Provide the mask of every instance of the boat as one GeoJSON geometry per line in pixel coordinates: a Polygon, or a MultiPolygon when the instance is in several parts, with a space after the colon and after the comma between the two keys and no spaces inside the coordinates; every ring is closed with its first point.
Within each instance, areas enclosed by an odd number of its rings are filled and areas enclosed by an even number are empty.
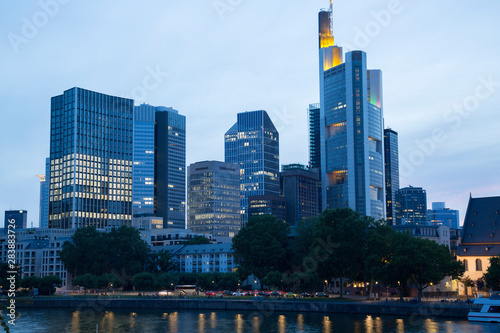
{"type": "Polygon", "coordinates": [[[489,298],[480,296],[474,299],[473,305],[468,315],[469,321],[487,322],[494,323],[500,323],[500,293],[492,293],[489,298]]]}

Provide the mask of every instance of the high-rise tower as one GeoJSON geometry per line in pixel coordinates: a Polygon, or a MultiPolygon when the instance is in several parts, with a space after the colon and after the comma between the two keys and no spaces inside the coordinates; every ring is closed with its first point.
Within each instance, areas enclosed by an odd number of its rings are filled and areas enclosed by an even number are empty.
{"type": "Polygon", "coordinates": [[[51,102],[50,177],[48,177],[49,185],[49,228],[69,229],[90,226],[100,228],[130,225],[132,217],[132,132],[133,100],[103,94],[75,87],[66,91],[61,95],[52,97],[51,102]]]}
{"type": "Polygon", "coordinates": [[[390,129],[384,129],[384,157],[385,165],[386,199],[386,220],[391,224],[396,224],[396,217],[395,213],[396,201],[395,197],[396,193],[399,189],[399,161],[398,138],[398,133],[390,129]]]}
{"type": "Polygon", "coordinates": [[[252,196],[267,195],[280,196],[279,169],[279,134],[266,111],[260,110],[256,111],[238,113],[237,118],[237,122],[225,133],[225,162],[239,164],[240,166],[240,183],[241,219],[243,226],[248,220],[248,197],[252,196]]]}
{"type": "Polygon", "coordinates": [[[335,46],[332,28],[333,9],[330,1],[330,10],[319,12],[319,56],[320,78],[320,116],[322,201],[323,209],[332,208],[349,207],[363,215],[381,219],[385,218],[385,198],[383,147],[382,83],[381,70],[367,70],[366,52],[358,51],[347,52],[344,63],[341,47],[335,46]]]}

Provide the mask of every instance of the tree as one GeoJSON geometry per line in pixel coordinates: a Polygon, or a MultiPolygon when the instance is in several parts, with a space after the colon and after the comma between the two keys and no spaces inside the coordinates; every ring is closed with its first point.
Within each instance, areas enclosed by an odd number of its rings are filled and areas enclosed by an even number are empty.
{"type": "Polygon", "coordinates": [[[108,288],[112,286],[113,287],[118,287],[122,284],[121,283],[120,279],[114,274],[110,273],[106,273],[101,275],[96,279],[96,284],[97,288],[104,289],[107,291],[108,288]]]}
{"type": "Polygon", "coordinates": [[[151,273],[160,272],[166,272],[175,271],[178,269],[178,265],[173,256],[170,252],[162,249],[162,250],[155,252],[156,251],[151,252],[148,258],[146,265],[146,271],[151,273]]]}
{"type": "Polygon", "coordinates": [[[421,301],[421,295],[423,290],[432,284],[437,284],[445,277],[450,276],[454,279],[460,278],[463,274],[465,270],[464,265],[460,262],[455,260],[448,247],[444,245],[441,245],[429,239],[415,238],[416,246],[417,250],[413,259],[413,268],[410,282],[418,288],[418,300],[421,301]]]}
{"type": "Polygon", "coordinates": [[[262,283],[267,286],[274,290],[279,289],[282,285],[283,287],[283,275],[281,272],[277,271],[271,271],[262,279],[262,283]]]}
{"type": "Polygon", "coordinates": [[[495,256],[497,257],[493,257],[489,258],[490,264],[486,272],[483,276],[483,278],[487,288],[494,291],[500,290],[500,256],[495,256]]]}
{"type": "Polygon", "coordinates": [[[62,281],[62,280],[59,276],[55,275],[51,275],[41,278],[39,286],[39,291],[40,295],[49,295],[49,296],[54,294],[57,286],[61,287],[62,281]]]}
{"type": "Polygon", "coordinates": [[[271,271],[279,271],[284,272],[288,266],[289,252],[287,248],[288,242],[289,226],[284,222],[271,215],[264,215],[253,217],[239,232],[233,239],[234,257],[239,266],[239,270],[240,276],[245,277],[253,273],[257,278],[262,279],[271,271]]]}
{"type": "Polygon", "coordinates": [[[98,277],[92,274],[84,274],[86,275],[81,275],[74,278],[72,284],[77,286],[84,287],[84,292],[86,296],[87,293],[87,289],[92,289],[97,288],[99,287],[98,282],[98,277]]]}
{"type": "Polygon", "coordinates": [[[164,290],[168,289],[172,290],[174,286],[178,284],[179,280],[179,276],[178,274],[168,273],[162,273],[157,277],[156,282],[156,288],[159,290],[164,290]]]}
{"type": "Polygon", "coordinates": [[[155,290],[155,279],[153,274],[149,273],[139,273],[134,276],[132,280],[132,283],[137,291],[148,291],[155,290]]]}
{"type": "Polygon", "coordinates": [[[183,243],[186,245],[196,245],[211,244],[210,240],[207,238],[203,236],[199,236],[199,235],[192,238],[185,242],[183,243]]]}
{"type": "Polygon", "coordinates": [[[71,242],[67,241],[63,244],[60,254],[60,258],[66,268],[73,276],[77,276],[91,273],[96,275],[100,275],[105,271],[105,267],[107,251],[107,244],[105,244],[103,234],[97,231],[95,227],[84,227],[76,230],[71,242]]]}
{"type": "Polygon", "coordinates": [[[29,288],[32,292],[34,288],[40,288],[40,286],[41,278],[40,278],[36,276],[27,276],[20,281],[20,287],[25,288],[29,288]]]}
{"type": "Polygon", "coordinates": [[[2,290],[9,290],[11,284],[15,284],[13,285],[18,286],[20,285],[21,277],[21,267],[17,266],[13,267],[9,264],[8,263],[0,262],[0,285],[2,290]],[[16,270],[17,274],[13,274],[7,272],[16,270]],[[11,279],[13,275],[14,275],[14,280],[11,279]]]}
{"type": "Polygon", "coordinates": [[[317,271],[318,275],[321,279],[330,281],[333,278],[341,278],[341,284],[340,297],[343,297],[343,281],[345,277],[354,280],[359,279],[363,272],[364,266],[363,255],[363,251],[366,241],[368,227],[372,218],[363,218],[356,212],[349,208],[340,208],[332,210],[326,210],[320,215],[318,223],[315,226],[313,243],[309,255],[308,264],[316,267],[309,267],[309,271],[317,271]]]}
{"type": "Polygon", "coordinates": [[[465,288],[466,296],[468,299],[468,287],[474,287],[475,285],[474,281],[468,276],[464,276],[460,281],[464,286],[465,288]]]}

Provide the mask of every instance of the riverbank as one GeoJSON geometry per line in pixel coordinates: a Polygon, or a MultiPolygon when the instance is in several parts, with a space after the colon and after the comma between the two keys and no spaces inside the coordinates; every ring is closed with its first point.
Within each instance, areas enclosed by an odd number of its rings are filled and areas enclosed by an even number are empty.
{"type": "Polygon", "coordinates": [[[78,310],[90,309],[98,312],[110,309],[161,309],[166,311],[179,310],[204,310],[227,311],[247,311],[260,312],[264,314],[270,314],[279,312],[332,313],[412,316],[423,317],[448,317],[466,319],[471,305],[464,303],[433,302],[411,303],[360,301],[347,301],[341,302],[337,301],[291,300],[276,300],[272,299],[256,300],[218,299],[175,299],[167,298],[163,299],[95,297],[40,297],[26,302],[17,304],[17,308],[68,308],[78,310]]]}

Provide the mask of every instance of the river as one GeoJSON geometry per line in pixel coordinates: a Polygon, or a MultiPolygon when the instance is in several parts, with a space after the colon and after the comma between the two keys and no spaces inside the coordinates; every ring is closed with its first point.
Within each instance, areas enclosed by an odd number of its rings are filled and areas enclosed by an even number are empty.
{"type": "Polygon", "coordinates": [[[500,324],[470,323],[466,320],[460,320],[441,318],[433,318],[336,314],[304,313],[275,313],[267,315],[257,312],[194,311],[188,310],[166,312],[155,310],[118,310],[99,312],[89,310],[77,311],[66,309],[21,309],[12,332],[40,333],[87,332],[121,332],[170,332],[174,333],[195,332],[220,332],[224,333],[237,332],[361,332],[379,333],[394,332],[400,333],[407,332],[500,332],[500,324]]]}

